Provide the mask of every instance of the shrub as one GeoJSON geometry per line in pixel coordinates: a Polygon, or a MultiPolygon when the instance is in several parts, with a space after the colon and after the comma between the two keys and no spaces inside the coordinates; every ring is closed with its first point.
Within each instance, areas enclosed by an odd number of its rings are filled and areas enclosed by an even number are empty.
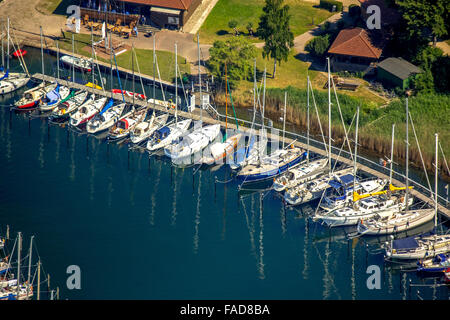
{"type": "Polygon", "coordinates": [[[349,7],[349,16],[352,17],[359,17],[361,14],[361,9],[358,5],[354,4],[351,4],[349,7]]]}
{"type": "Polygon", "coordinates": [[[333,6],[336,6],[337,13],[343,10],[343,6],[342,2],[331,0],[320,0],[320,5],[318,5],[322,8],[328,9],[330,11],[332,10],[333,6]]]}
{"type": "Polygon", "coordinates": [[[307,43],[305,47],[305,50],[314,56],[318,57],[322,57],[324,55],[328,48],[330,44],[330,36],[331,35],[327,34],[322,36],[318,36],[314,38],[307,43]]]}

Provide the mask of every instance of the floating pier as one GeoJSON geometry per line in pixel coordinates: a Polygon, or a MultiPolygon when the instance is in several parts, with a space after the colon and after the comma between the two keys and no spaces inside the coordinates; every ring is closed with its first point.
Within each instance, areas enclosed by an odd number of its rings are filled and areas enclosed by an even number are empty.
{"type": "MultiPolygon", "coordinates": [[[[105,91],[93,88],[80,84],[37,73],[31,77],[37,80],[52,82],[58,81],[62,85],[75,89],[84,90],[88,92],[107,97],[112,97],[117,100],[125,100],[125,102],[132,104],[134,98],[117,94],[112,94],[111,91],[105,91]]],[[[216,120],[205,110],[200,115],[200,109],[196,108],[193,112],[177,111],[179,117],[188,118],[198,121],[201,120],[208,124],[220,124],[224,129],[226,125],[225,121],[226,117],[218,113],[214,110],[216,120]]],[[[383,179],[389,179],[389,169],[371,160],[358,155],[358,169],[371,175],[383,179]]],[[[433,207],[435,206],[434,195],[433,191],[413,180],[409,179],[409,185],[415,187],[411,191],[412,195],[433,207]]],[[[305,137],[291,132],[286,132],[284,140],[287,145],[291,144],[304,149],[308,148],[305,137]]],[[[353,167],[353,161],[350,154],[342,150],[339,157],[339,148],[332,146],[332,159],[353,167]]],[[[134,99],[134,104],[140,106],[175,115],[175,110],[171,109],[167,110],[163,107],[145,101],[134,99]]],[[[316,146],[323,145],[323,143],[310,138],[309,150],[314,153],[327,157],[327,152],[323,149],[316,146]]],[[[446,203],[445,206],[438,201],[438,212],[450,220],[450,211],[445,199],[439,196],[440,201],[446,203]]],[[[406,178],[404,175],[394,171],[393,174],[392,183],[397,186],[405,186],[406,178]]],[[[251,128],[244,126],[246,124],[250,125],[251,123],[245,120],[238,118],[239,130],[250,135],[251,128]]],[[[234,117],[228,117],[229,119],[227,126],[230,129],[237,129],[234,117]]],[[[281,137],[268,132],[268,138],[274,140],[279,140],[281,137]]],[[[175,86],[172,84],[167,82],[167,85],[175,86]]],[[[259,124],[255,124],[256,130],[259,124]]]]}

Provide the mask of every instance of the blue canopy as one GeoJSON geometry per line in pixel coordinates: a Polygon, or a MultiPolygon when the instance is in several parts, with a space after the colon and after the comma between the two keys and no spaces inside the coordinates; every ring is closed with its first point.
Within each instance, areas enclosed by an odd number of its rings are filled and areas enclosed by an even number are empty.
{"type": "Polygon", "coordinates": [[[9,74],[9,70],[7,70],[3,77],[0,78],[0,81],[5,79],[8,78],[9,74]]]}
{"type": "Polygon", "coordinates": [[[50,101],[54,101],[59,99],[59,94],[57,90],[56,89],[52,91],[47,94],[47,99],[50,101]]]}
{"type": "Polygon", "coordinates": [[[419,245],[416,239],[416,237],[409,237],[402,239],[394,240],[392,245],[393,249],[413,249],[418,247],[419,245]]]}
{"type": "Polygon", "coordinates": [[[158,130],[157,131],[159,135],[159,136],[163,136],[165,134],[169,134],[170,132],[170,130],[168,126],[165,126],[160,129],[158,130]]]}
{"type": "Polygon", "coordinates": [[[112,99],[110,99],[108,103],[105,106],[100,113],[100,115],[101,115],[108,110],[108,109],[112,107],[114,103],[114,100],[112,99]]]}

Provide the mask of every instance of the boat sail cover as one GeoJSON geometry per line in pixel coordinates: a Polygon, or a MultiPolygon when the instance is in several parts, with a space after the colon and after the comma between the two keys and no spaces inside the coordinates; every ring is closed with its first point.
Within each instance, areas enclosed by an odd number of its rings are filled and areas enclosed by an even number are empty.
{"type": "MultiPolygon", "coordinates": [[[[393,239],[392,248],[397,250],[402,249],[413,249],[419,247],[419,244],[417,240],[421,238],[416,236],[412,236],[406,238],[394,240],[393,239]]],[[[421,237],[429,236],[433,234],[432,232],[428,232],[428,233],[421,235],[421,237]]]]}
{"type": "Polygon", "coordinates": [[[9,70],[7,70],[3,77],[0,78],[0,81],[4,80],[4,79],[8,78],[9,74],[9,70]]]}
{"type": "Polygon", "coordinates": [[[112,107],[114,103],[114,100],[112,99],[110,99],[108,103],[103,109],[100,113],[100,115],[101,115],[108,110],[108,109],[112,107]]]}

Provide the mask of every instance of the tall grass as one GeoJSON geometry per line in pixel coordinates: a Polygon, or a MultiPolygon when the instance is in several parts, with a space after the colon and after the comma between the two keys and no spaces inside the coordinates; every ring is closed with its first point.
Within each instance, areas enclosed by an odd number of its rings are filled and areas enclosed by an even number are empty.
{"type": "MultiPolygon", "coordinates": [[[[406,120],[405,99],[397,99],[384,108],[378,108],[369,103],[344,94],[337,94],[345,125],[348,128],[355,114],[357,107],[360,106],[359,143],[364,149],[381,157],[390,156],[391,144],[391,134],[392,124],[396,123],[394,157],[397,162],[403,163],[405,159],[406,147],[405,143],[406,135],[405,124],[406,120]]],[[[416,132],[427,170],[434,171],[435,147],[435,133],[439,133],[439,139],[448,163],[450,154],[450,95],[424,94],[408,98],[409,110],[413,119],[416,132]]],[[[306,131],[307,119],[307,90],[289,87],[285,89],[273,88],[267,88],[265,114],[275,120],[283,115],[284,101],[284,91],[288,92],[286,121],[295,125],[299,130],[306,131]]],[[[335,145],[340,145],[344,138],[344,131],[333,91],[331,96],[332,106],[331,118],[332,126],[332,135],[335,145]]],[[[316,101],[323,130],[326,136],[328,130],[328,93],[315,91],[314,96],[316,101]]],[[[418,168],[422,168],[419,150],[416,144],[411,124],[409,137],[410,147],[409,157],[412,164],[418,168]]],[[[312,96],[310,94],[310,128],[312,133],[320,134],[320,130],[313,104],[312,96]]],[[[448,177],[450,174],[447,170],[441,155],[439,153],[441,174],[448,177]]],[[[252,103],[250,99],[235,101],[237,106],[249,107],[252,103]]],[[[353,125],[351,134],[352,138],[355,130],[353,125]]],[[[220,103],[221,99],[215,99],[220,103]]]]}

